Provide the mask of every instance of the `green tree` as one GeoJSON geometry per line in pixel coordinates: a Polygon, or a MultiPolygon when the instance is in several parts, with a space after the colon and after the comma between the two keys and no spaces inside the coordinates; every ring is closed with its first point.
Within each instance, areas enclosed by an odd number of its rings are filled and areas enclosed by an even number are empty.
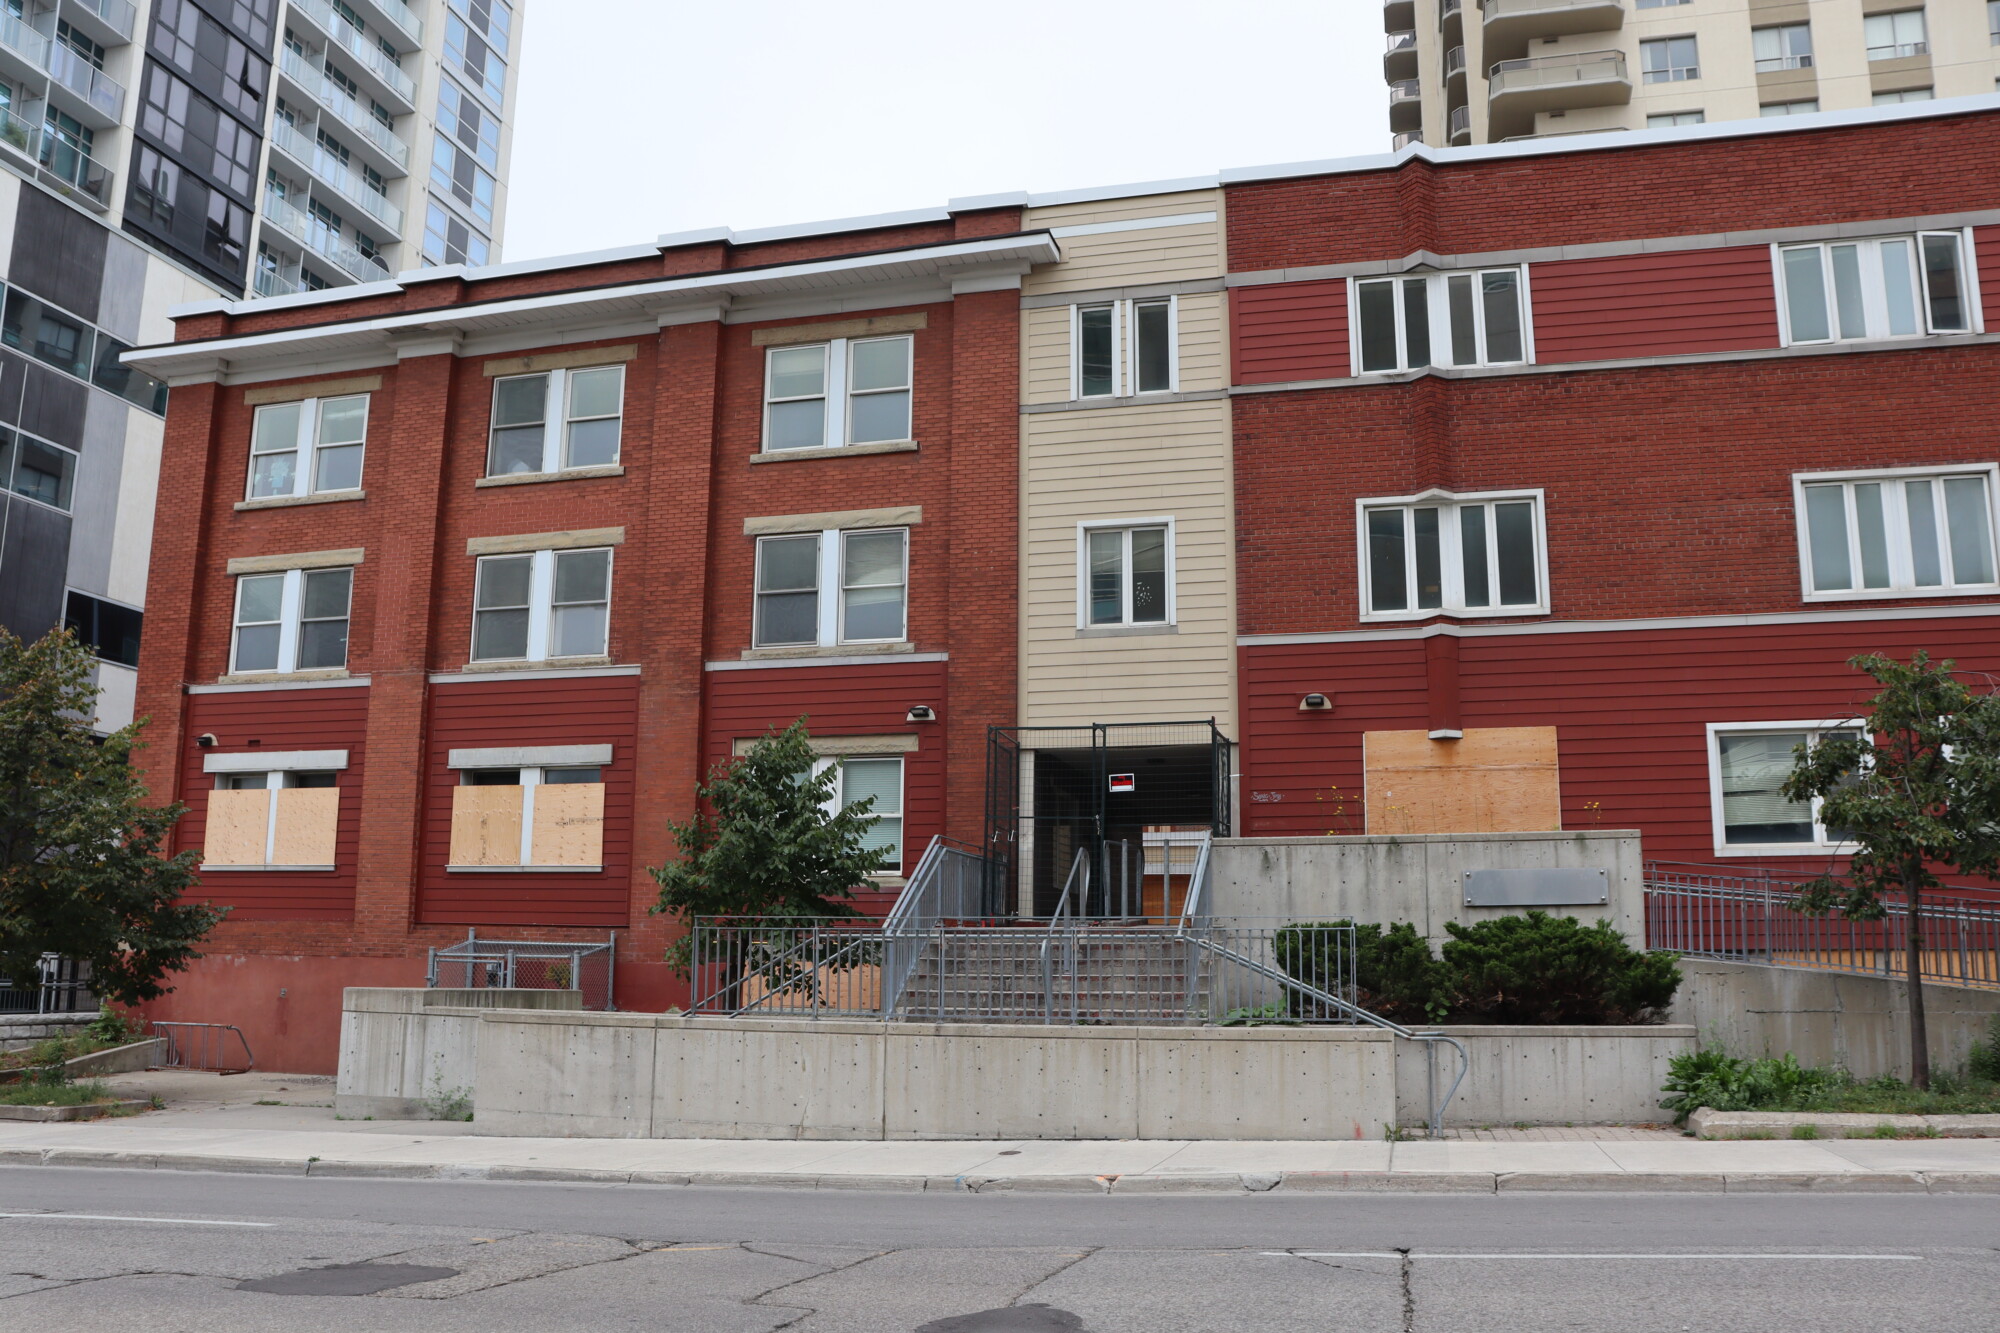
{"type": "Polygon", "coordinates": [[[1922,979],[1924,891],[1939,885],[1933,866],[1969,875],[1991,874],[2000,864],[2000,698],[1975,691],[1955,676],[1951,660],[1935,662],[1919,651],[1907,665],[1879,654],[1856,656],[1849,663],[1882,686],[1853,732],[1822,735],[1813,745],[1797,747],[1794,769],[1780,790],[1793,801],[1820,800],[1819,822],[1855,845],[1845,877],[1828,872],[1803,887],[1797,909],[1816,915],[1838,908],[1851,920],[1880,920],[1886,913],[1886,895],[1901,895],[1907,910],[1905,969],[1909,1000],[1912,1086],[1928,1088],[1930,1076],[1922,979]]]}
{"type": "Polygon", "coordinates": [[[198,883],[193,850],[165,858],[161,850],[185,806],[148,807],[145,788],[130,762],[144,718],[99,742],[90,728],[96,698],[93,655],[65,630],[54,630],[31,645],[0,628],[0,976],[31,977],[41,955],[51,952],[90,963],[96,994],[117,1004],[133,1004],[166,993],[165,978],[200,956],[196,948],[227,910],[182,900],[198,883]]]}
{"type": "MultiPolygon", "coordinates": [[[[873,797],[831,810],[836,778],[831,767],[814,775],[815,756],[803,717],[782,732],[761,737],[746,753],[714,768],[698,793],[701,803],[693,820],[668,824],[682,859],[648,870],[661,889],[654,913],[676,913],[691,925],[692,918],[786,920],[859,915],[852,903],[852,890],[892,864],[888,849],[867,847],[873,797]]],[[[668,961],[686,976],[691,960],[691,936],[684,936],[668,950],[668,961]]]]}

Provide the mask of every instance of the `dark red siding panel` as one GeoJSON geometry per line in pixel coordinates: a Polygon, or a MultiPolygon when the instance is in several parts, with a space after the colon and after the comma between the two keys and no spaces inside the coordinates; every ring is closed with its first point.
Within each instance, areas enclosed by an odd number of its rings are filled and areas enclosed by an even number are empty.
{"type": "Polygon", "coordinates": [[[1341,279],[1232,288],[1230,292],[1233,382],[1240,384],[1272,383],[1345,377],[1350,373],[1346,281],[1341,279]]]}
{"type": "MultiPolygon", "coordinates": [[[[822,736],[916,734],[920,749],[905,755],[904,792],[903,875],[911,871],[932,837],[944,832],[945,762],[946,664],[941,662],[885,663],[880,664],[708,672],[709,710],[705,759],[709,768],[729,760],[736,739],[757,737],[806,717],[811,733],[822,736]],[[919,725],[905,720],[910,707],[920,704],[932,706],[941,721],[919,725]]],[[[893,905],[895,892],[856,895],[862,908],[881,915],[893,905]]]]}
{"type": "MultiPolygon", "coordinates": [[[[1906,659],[1918,649],[1971,664],[2000,659],[2000,616],[1949,618],[1461,637],[1460,688],[1464,727],[1553,726],[1557,729],[1565,828],[1640,828],[1649,858],[1715,863],[1709,803],[1705,726],[1713,722],[1829,719],[1852,716],[1874,692],[1873,682],[1846,664],[1856,653],[1879,652],[1906,659]]],[[[1246,647],[1243,651],[1245,835],[1292,836],[1363,832],[1361,737],[1369,730],[1421,728],[1426,717],[1421,639],[1246,647]],[[1336,705],[1331,714],[1299,713],[1298,698],[1309,690],[1330,693],[1336,705]]]]}
{"type": "Polygon", "coordinates": [[[1975,255],[1980,281],[1985,328],[1989,332],[2000,331],[2000,225],[1974,228],[1975,255]]]}
{"type": "Polygon", "coordinates": [[[639,681],[635,675],[470,682],[435,686],[431,705],[428,798],[419,822],[423,843],[422,880],[416,906],[422,924],[623,928],[629,924],[632,877],[645,871],[633,865],[634,779],[639,681]],[[606,787],[602,870],[595,873],[448,872],[453,790],[460,777],[449,765],[450,749],[606,743],[613,745],[613,762],[603,771],[606,787]]]}
{"type": "Polygon", "coordinates": [[[1542,364],[1774,348],[1779,346],[1775,290],[1768,246],[1745,246],[1533,264],[1530,271],[1536,360],[1542,364]]]}
{"type": "Polygon", "coordinates": [[[334,871],[287,872],[221,871],[205,874],[199,896],[230,907],[230,923],[266,921],[349,921],[353,914],[369,691],[364,687],[332,689],[280,690],[193,695],[189,701],[181,767],[181,798],[190,808],[175,832],[177,850],[202,847],[209,794],[214,788],[214,776],[204,773],[204,757],[211,753],[251,753],[256,751],[347,750],[348,766],[335,781],[341,792],[334,871]],[[218,740],[213,750],[197,747],[195,737],[212,733],[218,740]]]}

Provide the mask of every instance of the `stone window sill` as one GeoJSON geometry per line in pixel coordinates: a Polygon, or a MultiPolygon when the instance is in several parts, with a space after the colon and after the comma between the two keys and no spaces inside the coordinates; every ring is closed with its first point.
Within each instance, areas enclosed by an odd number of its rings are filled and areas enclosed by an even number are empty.
{"type": "Polygon", "coordinates": [[[1099,626],[1078,628],[1074,633],[1080,639],[1142,637],[1179,634],[1178,626],[1174,624],[1155,625],[1099,626]]]}
{"type": "Polygon", "coordinates": [[[614,659],[606,654],[593,656],[553,657],[537,660],[524,659],[486,662],[469,662],[459,669],[465,673],[501,672],[591,667],[612,665],[614,659]]]}
{"type": "Polygon", "coordinates": [[[335,865],[295,864],[213,864],[203,863],[198,868],[201,873],[230,872],[256,872],[279,873],[314,872],[330,872],[336,869],[335,865]]]}
{"type": "Polygon", "coordinates": [[[448,864],[445,868],[448,873],[598,873],[604,868],[600,865],[468,865],[448,864]]]}
{"type": "Polygon", "coordinates": [[[487,488],[623,476],[625,471],[622,465],[610,464],[575,468],[550,472],[522,473],[483,477],[474,482],[477,488],[487,488]]]}
{"type": "Polygon", "coordinates": [[[365,500],[368,496],[365,490],[357,489],[310,494],[302,496],[271,496],[237,502],[233,507],[238,511],[284,508],[341,502],[365,500]]]}
{"type": "Polygon", "coordinates": [[[842,457],[919,451],[919,445],[915,440],[866,443],[855,445],[760,452],[751,456],[748,461],[753,464],[837,458],[842,457]]]}
{"type": "Polygon", "coordinates": [[[744,649],[740,658],[745,661],[857,656],[864,655],[889,655],[914,652],[915,646],[911,641],[894,643],[869,643],[822,646],[785,646],[744,649]]]}
{"type": "Polygon", "coordinates": [[[297,671],[289,673],[269,672],[231,673],[218,677],[216,684],[228,685],[269,683],[274,685],[307,681],[339,680],[350,679],[351,675],[346,669],[297,671]]]}

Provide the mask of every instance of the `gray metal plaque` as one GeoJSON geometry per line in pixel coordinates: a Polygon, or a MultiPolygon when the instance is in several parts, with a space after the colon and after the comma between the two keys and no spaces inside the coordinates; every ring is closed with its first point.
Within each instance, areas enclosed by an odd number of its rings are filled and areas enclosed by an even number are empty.
{"type": "Polygon", "coordinates": [[[1604,905],[1608,903],[1608,875],[1603,869],[1565,868],[1478,870],[1464,873],[1465,904],[1477,907],[1521,907],[1583,905],[1604,905]]]}

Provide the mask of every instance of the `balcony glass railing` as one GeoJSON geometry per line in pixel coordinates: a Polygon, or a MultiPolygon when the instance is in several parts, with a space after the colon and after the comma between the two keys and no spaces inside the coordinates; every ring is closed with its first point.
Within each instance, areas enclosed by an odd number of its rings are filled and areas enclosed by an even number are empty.
{"type": "Polygon", "coordinates": [[[1469,107],[1462,107],[1452,109],[1449,115],[1449,132],[1453,137],[1470,132],[1470,114],[1469,107]]]}
{"type": "Polygon", "coordinates": [[[0,10],[0,46],[4,46],[24,57],[39,68],[46,68],[51,40],[31,27],[25,20],[0,10]]]}
{"type": "Polygon", "coordinates": [[[1542,13],[1550,11],[1585,8],[1592,9],[1621,8],[1621,0],[1481,0],[1481,8],[1486,18],[1490,19],[1526,13],[1542,13]]]}
{"type": "Polygon", "coordinates": [[[365,0],[368,4],[408,37],[414,43],[421,43],[423,27],[422,21],[410,7],[398,0],[365,0]]]}
{"type": "Polygon", "coordinates": [[[1467,60],[1465,48],[1461,45],[1450,48],[1445,54],[1444,61],[1445,74],[1447,78],[1463,74],[1466,68],[1467,60]]]}
{"type": "Polygon", "coordinates": [[[1388,84],[1391,103],[1420,100],[1422,91],[1420,80],[1411,79],[1393,81],[1388,84]]]}
{"type": "Polygon", "coordinates": [[[113,29],[129,40],[136,28],[136,8],[124,0],[73,0],[82,8],[92,13],[113,29]]]}
{"type": "Polygon", "coordinates": [[[47,68],[56,81],[86,100],[90,105],[114,122],[120,118],[125,92],[124,87],[67,46],[55,43],[50,49],[47,68]]]}
{"type": "Polygon", "coordinates": [[[43,126],[37,160],[45,173],[99,206],[109,207],[114,173],[51,129],[43,126]]]}
{"type": "Polygon", "coordinates": [[[0,107],[0,143],[24,155],[32,157],[36,155],[40,127],[19,117],[9,108],[0,107]]]}
{"type": "Polygon", "coordinates": [[[1412,144],[1425,142],[1421,130],[1413,130],[1394,134],[1392,138],[1392,150],[1399,150],[1412,144]]]}
{"type": "Polygon", "coordinates": [[[362,110],[358,102],[309,60],[288,47],[283,52],[282,67],[289,77],[308,90],[318,103],[351,130],[407,170],[410,153],[409,146],[391,130],[369,113],[362,110]]]}
{"type": "Polygon", "coordinates": [[[331,42],[394,90],[407,102],[414,106],[415,83],[394,60],[335,13],[326,0],[291,0],[292,9],[303,13],[317,25],[331,42]]]}
{"type": "Polygon", "coordinates": [[[266,191],[264,216],[282,231],[321,258],[333,264],[343,272],[361,282],[380,281],[390,276],[386,265],[363,254],[344,240],[339,234],[273,192],[266,191]]]}
{"type": "Polygon", "coordinates": [[[1629,80],[1624,53],[1615,51],[1598,51],[1500,61],[1492,67],[1488,89],[1493,96],[1534,87],[1613,80],[1629,80]]]}
{"type": "Polygon", "coordinates": [[[307,168],[311,174],[392,232],[400,232],[403,219],[402,210],[368,186],[361,176],[313,138],[282,120],[273,120],[272,142],[307,168]]]}
{"type": "Polygon", "coordinates": [[[273,297],[294,294],[304,289],[302,283],[273,270],[259,269],[254,277],[254,289],[260,297],[273,297]]]}
{"type": "Polygon", "coordinates": [[[1439,7],[1440,19],[1442,20],[1460,12],[1462,7],[1462,0],[1442,0],[1439,7]]]}
{"type": "Polygon", "coordinates": [[[1402,51],[1414,51],[1416,47],[1416,35],[1414,31],[1405,30],[1387,33],[1387,53],[1394,53],[1402,51]]]}

